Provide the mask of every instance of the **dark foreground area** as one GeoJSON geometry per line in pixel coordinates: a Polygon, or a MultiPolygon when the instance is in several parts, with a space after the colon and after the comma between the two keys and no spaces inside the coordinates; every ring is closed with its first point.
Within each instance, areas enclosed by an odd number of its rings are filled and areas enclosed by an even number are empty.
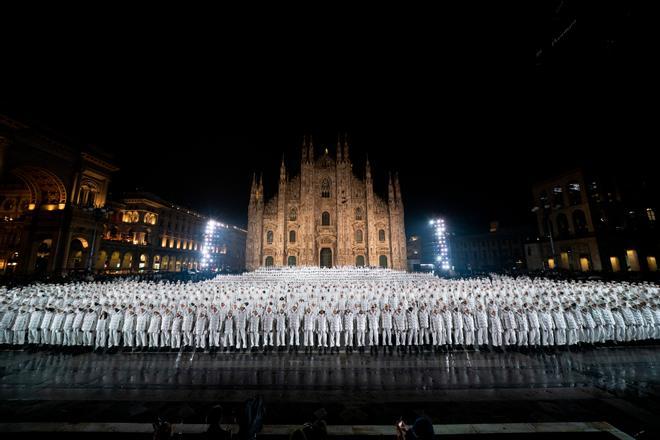
{"type": "MultiPolygon", "coordinates": [[[[259,394],[263,396],[266,406],[265,425],[298,425],[314,419],[314,411],[325,407],[328,425],[370,425],[393,426],[400,416],[411,422],[420,414],[428,415],[437,425],[570,422],[607,422],[626,433],[642,438],[656,437],[660,430],[660,349],[656,347],[593,348],[582,352],[539,353],[535,354],[462,352],[400,356],[396,355],[310,355],[284,353],[254,354],[152,353],[82,354],[12,351],[0,351],[0,431],[7,431],[10,423],[39,425],[45,423],[115,423],[150,424],[157,415],[175,423],[202,424],[209,407],[219,403],[224,407],[224,422],[233,423],[245,400],[259,394]]],[[[521,438],[547,438],[548,433],[488,434],[487,436],[521,438]]],[[[610,433],[591,432],[580,435],[592,438],[612,438],[610,433]]],[[[85,433],[68,433],[67,438],[82,438],[85,433]]]]}

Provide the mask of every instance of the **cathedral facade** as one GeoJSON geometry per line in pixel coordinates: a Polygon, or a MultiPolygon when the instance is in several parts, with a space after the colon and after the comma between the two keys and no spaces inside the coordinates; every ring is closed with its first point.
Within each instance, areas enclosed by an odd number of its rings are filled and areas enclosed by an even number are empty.
{"type": "Polygon", "coordinates": [[[280,169],[278,190],[276,195],[268,200],[264,200],[263,178],[253,177],[248,210],[248,230],[246,248],[246,266],[249,271],[264,266],[376,266],[406,271],[406,240],[404,222],[404,211],[398,175],[390,176],[387,202],[374,192],[370,165],[367,159],[364,180],[353,174],[347,141],[338,142],[334,158],[327,149],[317,158],[311,140],[305,139],[302,147],[301,170],[299,175],[289,176],[283,160],[280,169]]]}

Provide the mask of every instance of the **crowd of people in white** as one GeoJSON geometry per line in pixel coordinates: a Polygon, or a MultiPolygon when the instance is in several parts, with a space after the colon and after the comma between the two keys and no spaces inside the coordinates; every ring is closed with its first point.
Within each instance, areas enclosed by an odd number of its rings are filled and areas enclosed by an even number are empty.
{"type": "Polygon", "coordinates": [[[496,349],[515,347],[522,350],[651,340],[660,338],[660,289],[656,284],[639,282],[565,281],[497,276],[465,279],[441,279],[428,274],[415,274],[375,268],[298,268],[262,269],[240,275],[225,275],[201,282],[153,282],[122,280],[98,283],[40,284],[12,288],[0,287],[0,344],[16,346],[43,346],[86,347],[100,350],[122,348],[134,350],[179,350],[185,348],[216,351],[277,350],[364,351],[366,346],[377,352],[379,347],[390,351],[445,351],[457,348],[496,349]]]}

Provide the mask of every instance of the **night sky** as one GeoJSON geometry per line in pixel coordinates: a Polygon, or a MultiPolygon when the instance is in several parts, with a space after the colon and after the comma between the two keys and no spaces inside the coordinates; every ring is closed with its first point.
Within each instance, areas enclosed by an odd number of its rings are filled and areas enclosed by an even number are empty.
{"type": "Polygon", "coordinates": [[[387,171],[399,171],[410,233],[434,214],[445,215],[454,229],[461,231],[486,231],[491,219],[511,227],[528,224],[530,217],[530,185],[533,180],[583,164],[600,164],[628,170],[654,167],[648,156],[658,146],[653,112],[647,111],[653,91],[645,38],[640,31],[640,12],[615,1],[582,18],[571,2],[548,2],[522,28],[508,29],[503,21],[482,27],[466,20],[472,27],[438,25],[439,31],[421,26],[414,33],[372,36],[314,39],[304,32],[314,26],[252,42],[234,34],[229,41],[220,34],[209,40],[181,39],[177,36],[104,42],[90,49],[80,44],[80,34],[64,41],[47,39],[28,49],[22,47],[6,55],[0,113],[53,131],[79,144],[91,143],[113,153],[121,169],[111,187],[114,196],[138,188],[244,227],[252,173],[263,171],[267,196],[275,190],[282,153],[290,170],[298,170],[302,135],[313,135],[318,155],[326,145],[333,153],[338,131],[349,135],[356,174],[363,175],[365,153],[369,154],[377,190],[386,196],[387,171]]]}

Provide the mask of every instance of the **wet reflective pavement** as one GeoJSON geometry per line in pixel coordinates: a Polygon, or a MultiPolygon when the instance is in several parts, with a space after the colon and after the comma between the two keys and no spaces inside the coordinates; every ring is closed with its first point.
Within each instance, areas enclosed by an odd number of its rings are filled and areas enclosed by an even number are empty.
{"type": "Polygon", "coordinates": [[[312,355],[279,353],[259,354],[147,353],[79,354],[9,351],[0,352],[0,421],[75,421],[148,422],[158,413],[197,423],[209,406],[219,402],[234,411],[241,402],[257,393],[264,395],[268,408],[268,423],[303,423],[319,406],[328,409],[328,423],[355,423],[388,424],[402,415],[428,414],[438,423],[485,423],[551,421],[607,421],[629,433],[657,428],[656,414],[660,414],[660,347],[618,347],[546,354],[464,352],[400,356],[395,354],[312,355]]]}

